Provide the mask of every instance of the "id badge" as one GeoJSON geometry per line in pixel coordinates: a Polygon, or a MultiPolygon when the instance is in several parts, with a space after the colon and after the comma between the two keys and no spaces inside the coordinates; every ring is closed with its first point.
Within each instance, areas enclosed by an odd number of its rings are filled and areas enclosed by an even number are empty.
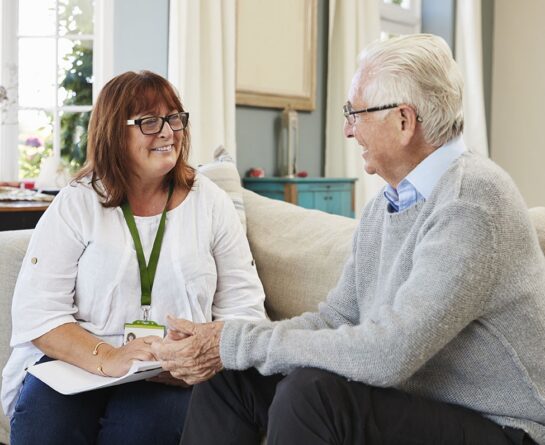
{"type": "Polygon", "coordinates": [[[124,345],[131,341],[137,338],[153,335],[164,339],[166,330],[164,325],[161,325],[153,321],[149,320],[137,320],[131,323],[125,323],[124,328],[124,345]]]}

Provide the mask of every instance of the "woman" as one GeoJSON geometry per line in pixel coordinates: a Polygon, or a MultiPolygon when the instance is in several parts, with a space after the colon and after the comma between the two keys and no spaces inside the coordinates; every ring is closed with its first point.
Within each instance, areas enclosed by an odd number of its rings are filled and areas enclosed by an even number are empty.
{"type": "Polygon", "coordinates": [[[2,399],[4,409],[11,418],[11,440],[13,444],[30,443],[145,443],[178,444],[191,389],[165,384],[175,381],[162,376],[154,382],[141,381],[69,396],[60,395],[24,370],[38,361],[61,359],[98,375],[121,376],[127,372],[133,360],[154,360],[150,345],[163,335],[160,327],[151,332],[160,336],[141,336],[123,345],[136,320],[165,326],[167,313],[199,322],[230,318],[265,319],[263,290],[252,261],[250,250],[234,208],[224,192],[188,165],[189,140],[188,116],[173,88],[164,78],[144,70],[140,73],[128,72],[114,78],[103,87],[93,111],[88,132],[88,160],[73,183],[61,191],[39,222],[33,234],[17,283],[13,300],[12,354],[3,372],[2,399]]]}

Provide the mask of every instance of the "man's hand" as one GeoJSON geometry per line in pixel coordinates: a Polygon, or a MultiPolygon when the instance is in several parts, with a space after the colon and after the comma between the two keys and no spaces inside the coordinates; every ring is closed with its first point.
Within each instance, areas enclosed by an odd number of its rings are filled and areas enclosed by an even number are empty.
{"type": "Polygon", "coordinates": [[[198,324],[182,319],[175,319],[168,316],[167,320],[169,328],[168,334],[164,341],[152,344],[152,350],[164,369],[168,371],[175,377],[190,385],[196,384],[209,379],[223,368],[219,354],[220,337],[224,322],[217,322],[198,324]]]}
{"type": "Polygon", "coordinates": [[[176,386],[186,388],[190,386],[182,380],[177,378],[173,377],[171,373],[167,371],[159,373],[158,375],[146,380],[154,383],[158,383],[167,385],[172,386],[176,386]]]}

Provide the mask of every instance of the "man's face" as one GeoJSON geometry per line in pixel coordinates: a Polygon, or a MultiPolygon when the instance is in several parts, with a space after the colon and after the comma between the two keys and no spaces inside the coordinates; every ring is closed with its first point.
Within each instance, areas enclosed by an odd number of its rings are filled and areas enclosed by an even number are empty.
{"type": "MultiPolygon", "coordinates": [[[[344,130],[345,137],[355,138],[362,150],[362,157],[364,161],[364,169],[369,174],[377,174],[390,183],[393,179],[393,175],[399,162],[398,120],[396,116],[397,109],[368,113],[354,114],[354,124],[345,121],[344,130]]],[[[348,97],[354,111],[387,104],[367,103],[361,99],[364,95],[366,81],[363,76],[356,74],[348,97]]]]}

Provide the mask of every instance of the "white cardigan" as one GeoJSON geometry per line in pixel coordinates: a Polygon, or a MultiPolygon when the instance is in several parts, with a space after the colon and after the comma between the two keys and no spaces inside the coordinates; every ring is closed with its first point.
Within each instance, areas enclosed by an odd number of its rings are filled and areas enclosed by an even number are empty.
{"type": "MultiPolygon", "coordinates": [[[[124,324],[141,318],[139,269],[133,241],[120,208],[103,208],[98,196],[90,186],[79,184],[63,188],[40,220],[33,234],[16,284],[12,308],[13,327],[11,345],[14,349],[3,372],[2,403],[5,413],[11,415],[27,368],[44,355],[30,341],[65,323],[75,322],[88,331],[115,346],[122,345],[124,324]]],[[[247,240],[233,205],[225,193],[206,177],[198,174],[193,188],[181,204],[167,213],[166,228],[153,286],[150,319],[165,325],[167,314],[199,322],[234,318],[257,320],[265,318],[263,288],[257,274],[247,240]]],[[[149,217],[135,217],[146,258],[148,261],[161,214],[149,217]]]]}

